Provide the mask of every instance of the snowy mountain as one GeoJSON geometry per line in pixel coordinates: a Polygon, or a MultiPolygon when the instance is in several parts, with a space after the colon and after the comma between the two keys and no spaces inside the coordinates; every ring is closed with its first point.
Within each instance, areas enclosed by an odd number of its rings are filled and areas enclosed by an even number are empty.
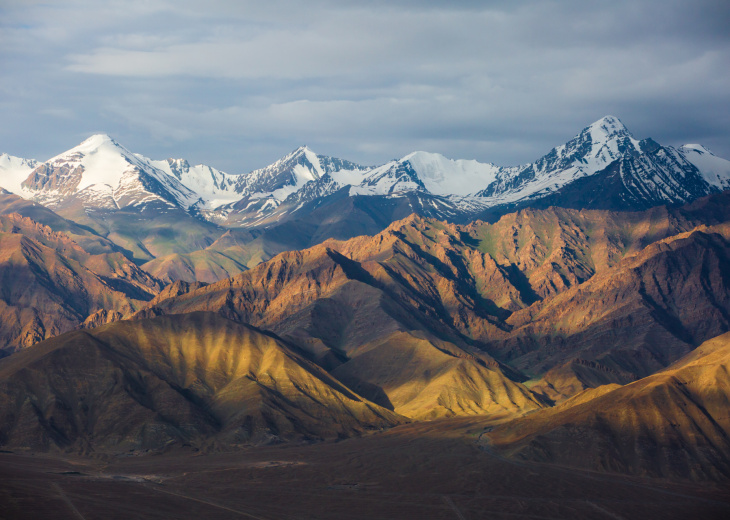
{"type": "Polygon", "coordinates": [[[538,198],[579,178],[592,175],[604,169],[613,162],[625,156],[635,156],[642,153],[639,141],[633,138],[624,125],[614,116],[606,116],[587,127],[582,132],[565,144],[554,148],[547,154],[534,163],[522,166],[500,169],[486,188],[476,193],[477,196],[488,198],[495,204],[518,201],[529,197],[538,198]]]}
{"type": "Polygon", "coordinates": [[[238,176],[234,187],[237,200],[202,213],[209,220],[227,225],[244,226],[257,225],[278,219],[283,214],[290,213],[292,207],[300,207],[308,201],[327,196],[354,182],[360,182],[370,169],[345,160],[316,154],[306,146],[302,146],[267,167],[238,176]]]}
{"type": "Polygon", "coordinates": [[[154,166],[147,160],[132,153],[107,135],[99,134],[89,138],[79,145],[35,167],[22,183],[19,195],[33,200],[53,209],[75,203],[79,203],[87,208],[119,209],[129,206],[140,206],[156,201],[174,207],[188,207],[198,201],[199,196],[174,177],[154,166]]]}
{"type": "Polygon", "coordinates": [[[25,159],[13,156],[4,153],[0,155],[0,187],[4,188],[9,192],[18,193],[22,191],[22,182],[27,178],[30,173],[38,164],[37,160],[29,159],[25,159]]]}
{"type": "Polygon", "coordinates": [[[269,226],[324,206],[332,196],[400,198],[416,212],[431,212],[430,216],[460,221],[470,220],[489,210],[495,215],[521,206],[545,204],[634,209],[661,204],[680,204],[730,187],[730,161],[717,157],[700,145],[687,145],[677,148],[662,146],[650,139],[636,140],[617,117],[607,116],[586,127],[570,141],[555,148],[533,163],[508,168],[470,160],[451,160],[439,154],[420,151],[379,166],[367,167],[345,160],[319,155],[304,145],[265,168],[233,176],[206,165],[191,166],[185,159],[152,160],[131,152],[106,135],[95,135],[76,147],[44,163],[0,155],[0,186],[55,209],[78,204],[88,209],[116,210],[149,205],[174,208],[224,226],[269,226]]]}
{"type": "Polygon", "coordinates": [[[318,182],[326,175],[337,172],[339,181],[342,181],[344,177],[358,179],[368,169],[348,161],[316,154],[304,145],[272,164],[262,169],[255,170],[239,177],[235,189],[243,197],[272,197],[278,201],[282,201],[292,194],[298,191],[310,182],[318,182]]]}
{"type": "Polygon", "coordinates": [[[472,160],[451,160],[440,154],[419,151],[412,153],[397,161],[393,161],[382,166],[371,169],[359,184],[349,183],[354,186],[350,193],[361,195],[388,195],[403,191],[420,190],[434,195],[447,196],[451,195],[466,196],[475,191],[475,187],[484,186],[495,179],[501,168],[489,163],[485,164],[472,160]]]}
{"type": "Polygon", "coordinates": [[[678,204],[730,187],[730,162],[715,156],[699,145],[687,145],[680,148],[662,147],[650,139],[641,140],[635,139],[617,117],[607,116],[590,125],[565,144],[555,148],[534,163],[515,167],[500,167],[493,164],[464,160],[451,160],[439,154],[424,152],[414,152],[400,159],[377,167],[365,168],[349,164],[325,171],[317,166],[322,157],[303,147],[268,168],[241,177],[241,183],[246,185],[245,193],[250,197],[272,196],[276,203],[239,206],[234,211],[255,209],[260,218],[269,213],[293,212],[292,207],[347,187],[351,196],[402,196],[406,193],[416,192],[449,198],[452,204],[467,215],[492,207],[523,205],[547,197],[554,199],[556,194],[568,189],[578,180],[618,171],[621,193],[617,209],[624,203],[626,209],[667,203],[678,204]],[[259,181],[262,177],[270,181],[270,186],[259,181]]]}
{"type": "Polygon", "coordinates": [[[179,180],[182,184],[190,189],[196,194],[197,198],[193,205],[200,209],[211,209],[238,200],[241,196],[234,190],[240,175],[230,175],[214,168],[203,164],[192,166],[184,159],[169,159],[162,161],[151,160],[138,155],[142,159],[152,166],[179,180]]]}
{"type": "Polygon", "coordinates": [[[202,191],[205,196],[215,195],[212,178],[208,181],[203,167],[184,169],[182,162],[156,162],[131,152],[107,135],[99,134],[89,138],[77,146],[43,163],[24,162],[17,160],[6,160],[8,167],[0,173],[0,186],[5,177],[14,194],[41,204],[63,217],[83,226],[112,241],[124,249],[131,260],[141,263],[161,255],[184,252],[207,247],[224,232],[216,225],[199,218],[200,209],[208,202],[198,193],[181,182],[174,171],[189,183],[202,191]],[[203,179],[196,185],[190,181],[195,178],[203,179]]]}
{"type": "Polygon", "coordinates": [[[650,139],[637,140],[616,117],[607,116],[592,124],[567,143],[554,149],[534,163],[519,167],[503,168],[498,172],[494,181],[475,195],[487,200],[490,207],[505,205],[514,207],[545,199],[556,205],[564,205],[565,198],[577,199],[576,189],[587,191],[589,187],[597,190],[612,191],[611,205],[598,194],[593,203],[583,199],[582,207],[598,207],[607,206],[611,209],[636,209],[663,204],[681,204],[711,193],[730,188],[730,162],[715,156],[699,145],[686,145],[677,149],[662,146],[650,139]]]}
{"type": "Polygon", "coordinates": [[[730,189],[730,161],[717,157],[710,151],[701,145],[697,144],[686,144],[679,148],[679,152],[682,154],[684,159],[696,167],[708,184],[722,190],[730,189]]]}
{"type": "Polygon", "coordinates": [[[133,153],[107,135],[99,134],[90,137],[79,145],[43,163],[14,157],[4,154],[0,158],[0,184],[12,192],[55,209],[76,201],[89,208],[117,209],[148,204],[153,201],[191,211],[214,207],[240,199],[234,188],[239,176],[230,175],[205,165],[192,166],[184,159],[151,160],[141,155],[133,153]]]}

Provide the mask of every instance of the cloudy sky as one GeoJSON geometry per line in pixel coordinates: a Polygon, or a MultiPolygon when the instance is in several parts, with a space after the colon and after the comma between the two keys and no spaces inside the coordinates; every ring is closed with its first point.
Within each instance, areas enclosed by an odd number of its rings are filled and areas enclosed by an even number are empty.
{"type": "Polygon", "coordinates": [[[319,153],[375,165],[419,149],[509,166],[532,161],[605,114],[617,115],[638,138],[651,137],[664,144],[704,143],[717,154],[730,159],[730,3],[725,0],[498,1],[364,0],[253,1],[119,0],[0,0],[0,152],[44,160],[73,146],[94,133],[108,133],[131,150],[153,158],[182,157],[236,174],[263,166],[304,143],[319,153]]]}

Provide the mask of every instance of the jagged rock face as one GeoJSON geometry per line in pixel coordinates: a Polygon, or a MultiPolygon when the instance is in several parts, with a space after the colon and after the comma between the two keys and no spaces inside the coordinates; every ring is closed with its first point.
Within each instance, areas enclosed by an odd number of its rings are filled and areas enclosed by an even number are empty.
{"type": "Polygon", "coordinates": [[[730,285],[725,273],[730,272],[730,229],[727,224],[677,235],[652,244],[640,252],[626,258],[611,269],[595,276],[585,283],[513,314],[507,321],[513,330],[503,339],[492,342],[489,348],[498,358],[509,361],[516,366],[539,373],[565,362],[575,355],[591,360],[597,360],[607,367],[632,378],[644,377],[667,365],[705,340],[730,329],[730,285]]]}
{"type": "Polygon", "coordinates": [[[190,283],[182,281],[176,281],[164,287],[149,303],[149,305],[154,305],[171,298],[205,287],[207,284],[203,282],[194,282],[190,283]]]}
{"type": "Polygon", "coordinates": [[[0,307],[2,307],[3,319],[0,323],[0,347],[5,353],[30,346],[40,341],[77,327],[91,314],[103,310],[124,314],[131,313],[159,292],[161,283],[144,272],[118,252],[90,255],[65,234],[53,232],[50,228],[18,214],[0,216],[0,307]]]}
{"type": "Polygon", "coordinates": [[[294,340],[329,368],[343,362],[337,357],[403,330],[423,330],[458,345],[478,344],[496,358],[530,374],[542,374],[579,358],[599,371],[592,376],[584,373],[577,381],[560,383],[568,390],[543,389],[547,398],[562,398],[593,383],[631,381],[665,367],[700,342],[730,327],[723,313],[729,311],[723,272],[727,271],[726,226],[693,231],[708,211],[712,222],[727,221],[726,194],[681,210],[658,208],[638,213],[563,210],[525,211],[509,215],[494,224],[479,223],[457,226],[411,216],[375,236],[333,241],[302,251],[285,253],[238,276],[162,302],[145,312],[172,313],[207,310],[272,330],[294,340]]]}
{"type": "Polygon", "coordinates": [[[726,480],[730,478],[730,378],[730,335],[724,334],[705,343],[668,369],[624,387],[608,386],[585,392],[555,408],[541,411],[498,428],[488,435],[496,446],[515,457],[623,473],[702,480],[726,480]]]}
{"type": "Polygon", "coordinates": [[[92,329],[111,323],[122,320],[124,316],[120,312],[114,311],[109,311],[105,309],[102,309],[88,316],[80,326],[81,329],[92,329]]]}
{"type": "MultiPolygon", "coordinates": [[[[34,191],[53,191],[62,196],[66,196],[74,193],[81,180],[84,169],[83,165],[75,164],[60,163],[58,164],[43,164],[35,168],[23,183],[23,186],[34,191]]],[[[77,161],[82,157],[77,154],[70,155],[68,160],[77,161]]]]}
{"type": "Polygon", "coordinates": [[[0,445],[47,450],[120,453],[142,450],[159,450],[171,445],[187,443],[210,449],[285,440],[345,437],[402,423],[405,419],[353,394],[332,377],[272,337],[212,314],[201,313],[132,322],[118,322],[89,331],[70,332],[0,361],[0,445]]]}

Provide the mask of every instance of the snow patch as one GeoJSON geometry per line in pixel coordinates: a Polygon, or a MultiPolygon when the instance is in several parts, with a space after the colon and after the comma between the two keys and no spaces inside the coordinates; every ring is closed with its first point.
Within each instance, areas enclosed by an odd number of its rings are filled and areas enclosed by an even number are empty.
{"type": "Polygon", "coordinates": [[[490,163],[481,163],[475,160],[456,160],[448,159],[441,154],[418,151],[404,157],[400,162],[409,162],[428,191],[433,194],[442,195],[459,195],[464,196],[477,191],[487,186],[495,180],[500,168],[490,163]]]}
{"type": "Polygon", "coordinates": [[[721,190],[730,189],[730,161],[716,156],[703,146],[698,144],[688,144],[681,147],[679,150],[686,160],[696,167],[700,172],[705,181],[709,184],[721,190]]]}
{"type": "Polygon", "coordinates": [[[3,152],[0,156],[0,186],[11,192],[20,196],[24,195],[24,189],[21,185],[24,180],[29,176],[32,171],[39,163],[33,159],[26,159],[13,156],[3,152]]]}

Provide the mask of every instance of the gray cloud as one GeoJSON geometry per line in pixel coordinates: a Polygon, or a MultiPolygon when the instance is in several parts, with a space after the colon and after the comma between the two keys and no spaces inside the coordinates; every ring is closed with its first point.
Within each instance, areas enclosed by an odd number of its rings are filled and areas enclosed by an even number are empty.
{"type": "Polygon", "coordinates": [[[43,159],[69,148],[92,132],[106,131],[133,150],[152,157],[180,156],[236,173],[263,166],[304,142],[319,152],[373,164],[422,148],[447,155],[513,165],[533,160],[553,146],[562,143],[592,121],[608,113],[619,116],[637,137],[652,137],[669,145],[700,141],[729,159],[730,104],[726,93],[730,90],[730,7],[722,0],[686,1],[674,0],[595,2],[553,1],[452,2],[412,1],[337,2],[333,0],[250,2],[139,1],[75,2],[0,4],[0,111],[6,124],[0,127],[0,151],[43,159]]]}

